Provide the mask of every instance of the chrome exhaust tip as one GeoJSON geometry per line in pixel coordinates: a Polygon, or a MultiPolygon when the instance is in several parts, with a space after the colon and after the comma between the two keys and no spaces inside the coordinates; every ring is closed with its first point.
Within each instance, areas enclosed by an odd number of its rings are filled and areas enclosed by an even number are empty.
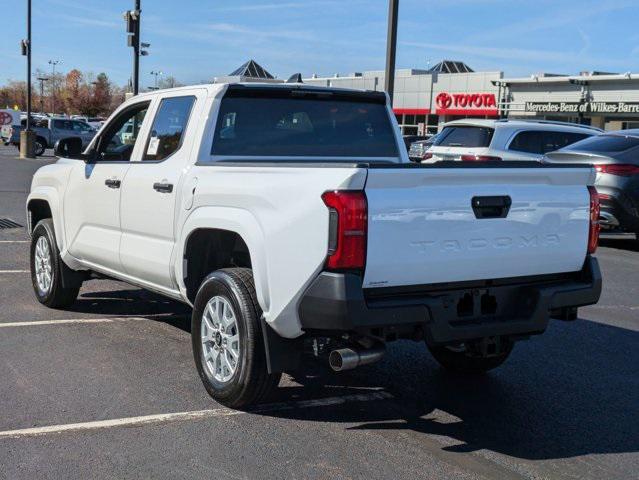
{"type": "Polygon", "coordinates": [[[344,348],[331,351],[329,355],[329,365],[336,372],[353,369],[359,366],[370,364],[379,361],[383,356],[385,352],[385,347],[383,345],[367,349],[344,348]]]}

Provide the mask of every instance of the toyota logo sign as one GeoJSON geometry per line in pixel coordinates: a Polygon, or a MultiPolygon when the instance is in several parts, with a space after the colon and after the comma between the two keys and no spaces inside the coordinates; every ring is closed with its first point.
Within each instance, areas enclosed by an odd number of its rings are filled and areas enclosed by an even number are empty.
{"type": "Polygon", "coordinates": [[[438,109],[445,110],[452,108],[460,109],[474,109],[496,107],[496,102],[495,95],[491,93],[468,93],[450,94],[446,92],[441,92],[436,97],[436,104],[438,109]]]}
{"type": "Polygon", "coordinates": [[[437,95],[436,100],[437,107],[441,109],[448,109],[451,105],[453,101],[453,99],[451,95],[445,92],[442,92],[437,95]]]}

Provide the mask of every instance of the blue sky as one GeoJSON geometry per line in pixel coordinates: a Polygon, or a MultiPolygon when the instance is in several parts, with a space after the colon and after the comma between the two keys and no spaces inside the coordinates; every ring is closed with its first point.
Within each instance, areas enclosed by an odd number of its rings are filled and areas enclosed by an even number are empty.
{"type": "MultiPolygon", "coordinates": [[[[328,75],[384,68],[387,0],[142,0],[143,17],[142,40],[151,43],[150,56],[141,59],[142,86],[152,84],[151,70],[161,70],[186,83],[197,82],[230,72],[251,57],[277,77],[287,77],[293,73],[328,75]]],[[[463,60],[476,70],[503,70],[507,76],[524,76],[545,71],[555,73],[577,73],[582,70],[627,71],[639,72],[639,0],[400,0],[397,68],[422,68],[443,58],[463,60]]],[[[131,74],[131,51],[126,45],[122,12],[132,6],[133,0],[33,0],[33,66],[49,70],[48,59],[61,59],[60,68],[65,71],[75,67],[97,73],[104,71],[118,84],[124,84],[131,74]]],[[[26,1],[7,0],[2,23],[4,32],[0,57],[0,82],[24,78],[25,58],[19,55],[19,40],[25,36],[26,1]]]]}

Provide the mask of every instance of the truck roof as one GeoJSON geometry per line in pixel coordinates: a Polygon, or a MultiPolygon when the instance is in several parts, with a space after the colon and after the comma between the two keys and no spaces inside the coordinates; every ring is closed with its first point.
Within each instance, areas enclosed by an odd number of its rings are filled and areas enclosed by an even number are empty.
{"type": "Polygon", "coordinates": [[[151,91],[138,94],[137,98],[149,97],[164,93],[184,91],[196,88],[202,88],[207,90],[209,94],[215,94],[221,89],[230,86],[239,86],[248,88],[263,89],[278,89],[320,91],[340,92],[349,93],[372,93],[385,95],[384,92],[369,90],[346,88],[311,85],[300,83],[283,83],[251,82],[227,82],[225,83],[199,84],[151,91]]]}

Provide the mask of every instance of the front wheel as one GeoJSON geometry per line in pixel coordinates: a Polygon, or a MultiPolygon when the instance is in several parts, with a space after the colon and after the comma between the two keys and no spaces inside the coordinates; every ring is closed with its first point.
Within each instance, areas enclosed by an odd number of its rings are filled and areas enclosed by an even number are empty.
{"type": "Polygon", "coordinates": [[[428,347],[432,355],[443,368],[453,372],[467,374],[481,374],[498,367],[506,361],[512,351],[514,344],[511,340],[501,338],[490,344],[488,349],[483,349],[479,344],[473,343],[463,343],[453,346],[428,347]]]}
{"type": "Polygon", "coordinates": [[[64,308],[73,304],[79,293],[80,287],[64,287],[62,280],[63,269],[68,268],[63,262],[60,257],[56,242],[53,223],[51,219],[43,219],[35,227],[32,234],[30,254],[30,263],[33,288],[37,299],[41,303],[51,308],[64,308]]]}
{"type": "Polygon", "coordinates": [[[208,393],[217,401],[231,408],[241,408],[264,400],[278,384],[282,374],[268,374],[260,320],[262,312],[257,301],[251,270],[246,268],[230,268],[216,271],[208,276],[203,282],[197,294],[194,305],[191,330],[194,358],[199,375],[208,393]]]}

